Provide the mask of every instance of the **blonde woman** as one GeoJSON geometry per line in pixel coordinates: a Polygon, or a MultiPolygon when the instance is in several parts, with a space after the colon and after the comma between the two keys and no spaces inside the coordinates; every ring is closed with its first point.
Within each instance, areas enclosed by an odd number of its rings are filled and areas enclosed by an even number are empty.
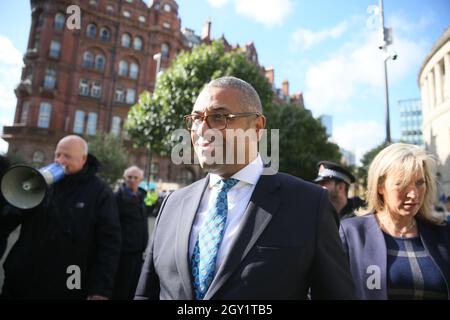
{"type": "Polygon", "coordinates": [[[385,148],[374,159],[369,169],[367,199],[369,212],[341,222],[340,235],[349,260],[352,275],[356,288],[356,294],[359,299],[449,299],[450,271],[450,226],[434,217],[431,210],[435,194],[435,163],[432,157],[417,146],[401,143],[396,143],[385,148]]]}

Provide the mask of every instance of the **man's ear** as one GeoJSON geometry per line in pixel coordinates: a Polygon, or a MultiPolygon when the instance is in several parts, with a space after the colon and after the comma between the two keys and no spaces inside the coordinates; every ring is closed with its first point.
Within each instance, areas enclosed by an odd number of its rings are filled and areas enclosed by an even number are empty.
{"type": "Polygon", "coordinates": [[[83,155],[82,159],[83,161],[83,165],[86,163],[87,159],[87,155],[83,155]]]}
{"type": "Polygon", "coordinates": [[[261,130],[264,129],[265,129],[266,123],[266,117],[263,115],[262,115],[257,118],[256,126],[255,124],[256,132],[258,137],[258,141],[260,141],[262,137],[261,134],[262,136],[261,130]]]}

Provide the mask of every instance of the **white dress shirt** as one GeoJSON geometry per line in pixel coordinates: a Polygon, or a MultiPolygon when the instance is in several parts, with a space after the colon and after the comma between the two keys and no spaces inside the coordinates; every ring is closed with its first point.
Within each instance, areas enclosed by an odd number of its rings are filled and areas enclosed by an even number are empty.
{"type": "MultiPolygon", "coordinates": [[[[257,183],[263,171],[263,163],[259,154],[254,160],[231,177],[240,181],[227,193],[228,203],[228,211],[224,234],[216,262],[216,270],[228,254],[232,243],[237,234],[239,227],[252,194],[257,183]]],[[[219,191],[218,182],[223,178],[215,174],[210,174],[209,184],[202,197],[190,235],[189,250],[189,258],[191,259],[198,236],[200,228],[205,221],[208,213],[212,211],[207,209],[212,208],[219,191]]]]}

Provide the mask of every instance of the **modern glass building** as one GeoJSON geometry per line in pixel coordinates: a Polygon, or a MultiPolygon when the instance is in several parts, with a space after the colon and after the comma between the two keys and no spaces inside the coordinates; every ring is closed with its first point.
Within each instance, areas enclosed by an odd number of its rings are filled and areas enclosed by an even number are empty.
{"type": "Polygon", "coordinates": [[[400,140],[404,142],[417,145],[422,146],[424,145],[422,132],[422,113],[421,98],[416,99],[400,100],[398,103],[400,111],[400,122],[401,136],[400,140]]]}

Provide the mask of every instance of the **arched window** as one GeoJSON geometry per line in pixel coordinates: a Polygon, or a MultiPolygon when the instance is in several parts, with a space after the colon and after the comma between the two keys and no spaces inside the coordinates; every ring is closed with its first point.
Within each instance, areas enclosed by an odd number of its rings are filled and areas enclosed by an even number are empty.
{"type": "Polygon", "coordinates": [[[167,43],[163,43],[161,46],[161,52],[162,58],[167,59],[169,57],[170,51],[169,45],[167,43]]]}
{"type": "Polygon", "coordinates": [[[110,32],[108,28],[103,27],[100,32],[100,36],[101,40],[106,41],[108,41],[110,38],[110,32]]]}
{"type": "Polygon", "coordinates": [[[139,70],[139,66],[135,63],[131,63],[130,68],[129,75],[132,79],[136,79],[138,78],[139,70]]]}
{"type": "Polygon", "coordinates": [[[101,54],[98,54],[95,59],[95,69],[100,70],[98,71],[103,71],[105,67],[105,63],[106,61],[105,57],[101,54]]]}
{"type": "Polygon", "coordinates": [[[170,12],[171,11],[171,7],[170,4],[164,4],[163,9],[165,10],[163,11],[170,12]]]}
{"type": "Polygon", "coordinates": [[[57,30],[62,30],[64,29],[65,21],[65,16],[61,13],[56,13],[54,21],[54,28],[57,30]]]}
{"type": "Polygon", "coordinates": [[[131,38],[129,34],[125,33],[124,33],[121,38],[121,45],[124,47],[129,48],[131,44],[131,38]]]}
{"type": "Polygon", "coordinates": [[[143,45],[142,38],[140,37],[135,37],[133,41],[133,46],[135,50],[140,51],[142,50],[143,45]]]}
{"type": "Polygon", "coordinates": [[[127,76],[128,72],[128,63],[126,61],[122,60],[119,63],[119,75],[122,76],[127,76]]]}
{"type": "Polygon", "coordinates": [[[83,53],[83,66],[87,68],[93,68],[94,66],[94,56],[91,52],[87,51],[83,53]]]}
{"type": "Polygon", "coordinates": [[[96,37],[97,29],[96,25],[94,24],[88,24],[86,31],[86,35],[89,37],[94,38],[96,37]]]}

